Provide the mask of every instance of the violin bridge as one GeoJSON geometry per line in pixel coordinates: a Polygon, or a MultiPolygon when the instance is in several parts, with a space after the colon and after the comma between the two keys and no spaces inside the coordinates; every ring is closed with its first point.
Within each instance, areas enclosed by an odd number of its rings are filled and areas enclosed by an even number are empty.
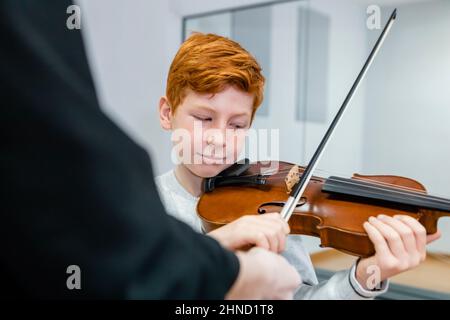
{"type": "Polygon", "coordinates": [[[286,177],[285,176],[285,181],[287,192],[288,195],[292,190],[293,187],[298,183],[300,179],[300,175],[299,168],[297,165],[294,165],[290,170],[286,177]]]}

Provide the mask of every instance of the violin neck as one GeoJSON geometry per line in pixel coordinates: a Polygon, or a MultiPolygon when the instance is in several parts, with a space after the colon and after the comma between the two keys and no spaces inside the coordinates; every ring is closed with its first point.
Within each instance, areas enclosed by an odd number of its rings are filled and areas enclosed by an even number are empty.
{"type": "Polygon", "coordinates": [[[432,196],[420,192],[416,192],[394,187],[383,186],[368,182],[332,176],[326,180],[322,188],[323,192],[359,197],[369,199],[380,200],[398,204],[434,210],[441,211],[443,215],[450,216],[450,200],[448,199],[432,196]]]}

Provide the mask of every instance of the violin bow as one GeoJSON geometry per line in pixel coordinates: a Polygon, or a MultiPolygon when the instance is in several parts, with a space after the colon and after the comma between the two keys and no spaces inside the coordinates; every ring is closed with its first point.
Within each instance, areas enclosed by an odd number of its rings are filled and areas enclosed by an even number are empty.
{"type": "Polygon", "coordinates": [[[336,115],[317,148],[313,156],[304,171],[299,181],[293,188],[288,199],[280,213],[282,218],[287,222],[290,218],[297,204],[306,188],[319,161],[328,143],[331,136],[341,119],[347,107],[359,85],[373,61],[391,28],[393,23],[396,18],[396,13],[397,9],[394,9],[388,21],[361,70],[336,115]]]}

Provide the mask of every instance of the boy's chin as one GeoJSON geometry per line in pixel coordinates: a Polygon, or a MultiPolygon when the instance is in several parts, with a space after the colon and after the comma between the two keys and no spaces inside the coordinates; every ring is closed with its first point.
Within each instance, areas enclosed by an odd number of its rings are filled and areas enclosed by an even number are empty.
{"type": "Polygon", "coordinates": [[[190,165],[186,165],[186,166],[191,172],[197,176],[204,178],[214,177],[229,166],[231,166],[228,164],[194,164],[190,165]]]}

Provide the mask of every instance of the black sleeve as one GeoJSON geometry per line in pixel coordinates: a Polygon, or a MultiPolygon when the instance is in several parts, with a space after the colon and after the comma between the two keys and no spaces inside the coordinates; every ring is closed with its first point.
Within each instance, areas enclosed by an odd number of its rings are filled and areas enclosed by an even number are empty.
{"type": "Polygon", "coordinates": [[[84,298],[182,298],[186,299],[223,297],[237,276],[239,265],[235,254],[222,249],[216,241],[196,233],[190,228],[166,214],[158,197],[153,179],[151,164],[147,153],[133,142],[100,111],[79,30],[68,30],[66,25],[68,1],[2,0],[0,4],[1,36],[0,40],[1,140],[0,174],[1,178],[0,263],[1,294],[5,297],[84,298]],[[65,283],[69,276],[66,272],[68,265],[78,265],[81,270],[81,290],[69,290],[65,283]]]}

